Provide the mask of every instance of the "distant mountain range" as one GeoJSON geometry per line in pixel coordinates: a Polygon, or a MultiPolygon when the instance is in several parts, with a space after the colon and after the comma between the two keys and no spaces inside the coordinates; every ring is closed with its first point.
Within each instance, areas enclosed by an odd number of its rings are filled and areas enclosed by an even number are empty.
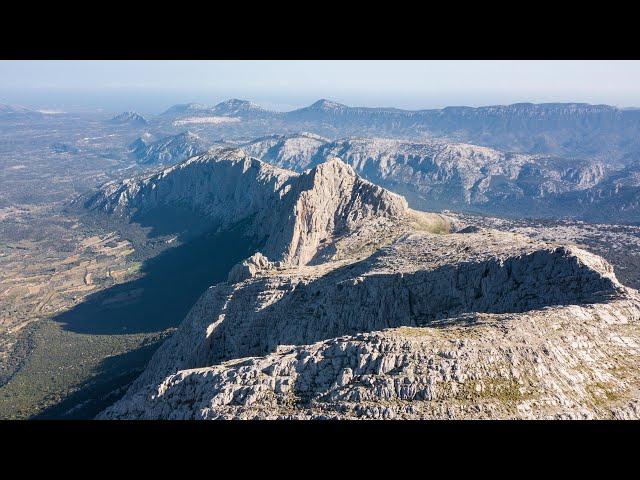
{"type": "Polygon", "coordinates": [[[307,130],[332,138],[355,135],[362,136],[381,136],[410,139],[440,138],[517,152],[562,155],[576,155],[617,160],[627,155],[640,153],[640,110],[618,108],[606,105],[593,105],[581,103],[520,104],[479,107],[449,107],[437,109],[411,111],[394,108],[376,108],[354,107],[323,99],[306,107],[287,112],[268,111],[248,101],[233,99],[210,107],[197,104],[176,105],[164,112],[161,118],[221,116],[237,117],[243,121],[227,126],[225,132],[245,131],[253,125],[255,135],[277,131],[288,133],[307,130]],[[268,128],[258,128],[266,120],[270,121],[268,128]]]}
{"type": "MultiPolygon", "coordinates": [[[[301,172],[334,157],[341,158],[365,178],[405,196],[413,207],[428,210],[449,209],[516,216],[569,217],[593,221],[640,223],[640,110],[579,103],[517,104],[500,106],[464,107],[409,111],[396,108],[376,108],[354,107],[323,99],[308,106],[287,112],[269,111],[247,100],[231,99],[212,106],[194,103],[175,105],[158,116],[147,119],[134,112],[125,112],[109,120],[119,125],[145,128],[149,133],[129,144],[129,151],[141,165],[169,165],[183,161],[212,147],[239,146],[250,155],[283,168],[301,172]]],[[[0,117],[27,119],[44,114],[22,106],[0,105],[0,117]]]]}
{"type": "Polygon", "coordinates": [[[270,115],[279,115],[275,112],[270,112],[251,102],[244,100],[234,99],[230,99],[212,107],[200,104],[194,103],[174,105],[160,115],[166,117],[195,116],[213,115],[216,116],[233,116],[270,115]]]}
{"type": "MultiPolygon", "coordinates": [[[[252,138],[277,133],[293,133],[308,131],[333,139],[351,136],[397,138],[407,140],[425,140],[437,138],[445,141],[481,145],[501,150],[523,153],[595,158],[624,167],[627,160],[637,160],[640,156],[640,109],[581,103],[556,103],[536,104],[530,103],[477,107],[448,107],[440,109],[411,110],[383,107],[354,107],[323,99],[305,107],[286,112],[269,111],[247,100],[231,99],[212,106],[194,103],[174,105],[157,117],[147,119],[134,112],[125,112],[111,119],[112,123],[139,125],[153,125],[163,130],[181,128],[190,124],[198,125],[202,128],[213,128],[219,136],[252,138]]],[[[43,116],[41,112],[24,107],[12,105],[0,105],[0,117],[43,116]]]]}
{"type": "Polygon", "coordinates": [[[0,104],[0,118],[6,118],[10,119],[21,118],[40,118],[45,117],[43,113],[33,109],[19,105],[4,104],[0,104]]]}
{"type": "Polygon", "coordinates": [[[598,212],[598,204],[605,201],[611,204],[606,213],[608,220],[640,221],[640,213],[635,203],[616,204],[616,188],[625,188],[628,196],[640,195],[640,174],[635,166],[620,171],[614,170],[599,160],[572,159],[548,155],[511,153],[474,145],[434,141],[416,142],[376,138],[350,138],[331,141],[313,134],[303,133],[296,135],[273,136],[258,139],[241,146],[248,154],[273,164],[300,172],[334,157],[340,158],[354,168],[356,172],[371,181],[404,195],[414,208],[429,210],[449,209],[478,211],[485,213],[536,216],[559,216],[593,218],[598,212]]]}
{"type": "Polygon", "coordinates": [[[251,156],[276,166],[301,173],[333,158],[340,158],[366,179],[405,196],[413,208],[430,211],[447,210],[467,211],[497,215],[540,217],[569,217],[592,221],[640,223],[640,162],[631,162],[625,167],[614,166],[598,159],[565,157],[555,155],[514,153],[475,145],[438,140],[413,141],[383,138],[350,137],[333,140],[308,132],[282,135],[269,135],[245,142],[211,142],[190,131],[156,140],[149,133],[139,138],[129,147],[137,162],[146,165],[166,165],[175,164],[211,149],[238,147],[251,156]]]}

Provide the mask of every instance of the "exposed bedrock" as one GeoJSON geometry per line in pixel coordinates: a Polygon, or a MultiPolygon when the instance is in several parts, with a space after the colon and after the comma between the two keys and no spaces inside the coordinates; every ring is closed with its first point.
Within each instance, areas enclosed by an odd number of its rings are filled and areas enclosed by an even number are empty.
{"type": "Polygon", "coordinates": [[[549,306],[601,302],[613,297],[621,290],[615,279],[589,267],[575,254],[564,246],[525,253],[504,259],[471,260],[429,269],[406,272],[386,272],[375,269],[375,258],[340,268],[308,283],[297,279],[274,284],[272,279],[258,280],[255,285],[249,285],[237,296],[242,299],[226,306],[224,320],[193,353],[194,366],[210,365],[227,359],[267,353],[282,344],[303,344],[338,336],[401,326],[424,326],[435,320],[472,312],[490,312],[495,313],[520,312],[549,306]],[[265,300],[270,295],[281,297],[265,306],[265,300]]]}
{"type": "Polygon", "coordinates": [[[162,203],[173,206],[182,202],[223,224],[246,218],[253,234],[265,239],[260,251],[234,266],[226,281],[210,287],[195,304],[174,335],[162,345],[122,399],[102,413],[99,418],[634,418],[640,415],[638,370],[640,301],[637,292],[620,285],[606,260],[578,248],[536,241],[521,235],[453,224],[443,217],[411,211],[403,198],[359,178],[352,168],[335,158],[299,175],[274,168],[234,150],[197,157],[154,177],[103,190],[94,207],[125,213],[162,203]]]}
{"type": "Polygon", "coordinates": [[[618,283],[609,264],[601,258],[581,250],[549,245],[547,249],[521,236],[485,231],[480,233],[439,235],[425,233],[408,235],[364,260],[320,272],[318,266],[264,273],[236,284],[223,283],[210,288],[198,301],[174,336],[161,347],[135,385],[158,384],[167,376],[179,370],[208,366],[235,358],[262,355],[275,351],[279,345],[301,345],[341,336],[405,326],[428,326],[441,319],[478,312],[511,313],[544,309],[545,307],[605,302],[625,295],[626,288],[618,283]]]}
{"type": "Polygon", "coordinates": [[[267,356],[243,358],[208,367],[177,371],[152,386],[136,390],[102,414],[101,418],[194,419],[359,418],[383,419],[396,418],[553,418],[576,419],[601,418],[638,418],[640,407],[635,388],[639,375],[636,367],[640,354],[640,345],[631,338],[638,322],[638,304],[627,300],[617,300],[611,303],[587,306],[553,307],[547,314],[539,311],[516,314],[473,314],[444,321],[431,328],[400,328],[335,338],[304,346],[283,346],[267,356]]]}
{"type": "Polygon", "coordinates": [[[262,253],[270,260],[295,265],[303,265],[322,255],[324,248],[330,245],[329,251],[334,251],[333,240],[360,232],[379,232],[382,224],[391,225],[401,223],[409,211],[405,199],[357,176],[352,168],[338,159],[332,159],[306,172],[299,174],[278,168],[250,157],[240,150],[220,150],[196,157],[151,176],[107,184],[84,204],[91,210],[115,214],[141,222],[147,220],[155,209],[189,212],[217,225],[221,232],[242,221],[246,222],[246,235],[266,240],[262,253]]]}

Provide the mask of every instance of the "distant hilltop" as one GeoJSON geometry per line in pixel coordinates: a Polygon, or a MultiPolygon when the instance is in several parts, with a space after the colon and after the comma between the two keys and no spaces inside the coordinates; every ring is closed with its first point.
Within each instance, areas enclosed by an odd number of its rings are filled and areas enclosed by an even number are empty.
{"type": "Polygon", "coordinates": [[[146,119],[138,113],[129,111],[118,115],[112,118],[110,122],[114,124],[128,124],[145,125],[148,123],[146,119]]]}

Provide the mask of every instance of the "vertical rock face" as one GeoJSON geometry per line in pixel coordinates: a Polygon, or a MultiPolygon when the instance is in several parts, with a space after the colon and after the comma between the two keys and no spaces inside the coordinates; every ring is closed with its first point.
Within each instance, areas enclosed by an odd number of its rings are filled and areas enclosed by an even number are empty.
{"type": "Polygon", "coordinates": [[[253,155],[270,163],[299,171],[337,156],[354,168],[357,173],[371,181],[407,195],[413,203],[423,208],[476,208],[488,211],[508,211],[527,215],[548,209],[553,212],[568,212],[559,205],[558,197],[568,193],[579,194],[599,184],[608,173],[601,162],[505,152],[480,146],[439,141],[427,141],[419,142],[378,138],[352,138],[330,141],[312,137],[306,134],[288,136],[278,141],[266,139],[251,142],[243,147],[253,155]]]}
{"type": "Polygon", "coordinates": [[[346,236],[356,231],[385,220],[402,220],[408,209],[406,201],[401,197],[358,177],[352,169],[336,157],[295,178],[289,194],[295,202],[292,209],[287,207],[286,224],[281,238],[269,246],[269,250],[274,252],[280,249],[279,245],[287,245],[283,259],[286,263],[305,264],[312,260],[317,253],[321,244],[334,240],[340,236],[346,236]]]}
{"type": "Polygon", "coordinates": [[[175,334],[165,342],[123,398],[101,414],[100,418],[635,418],[640,415],[640,374],[635,367],[640,359],[640,299],[637,292],[621,285],[606,260],[576,248],[534,241],[524,236],[470,227],[448,234],[445,218],[411,211],[403,198],[360,178],[352,167],[335,158],[299,174],[265,164],[238,150],[227,150],[196,157],[153,176],[106,187],[88,202],[89,207],[128,216],[143,216],[157,207],[187,208],[217,222],[222,230],[245,218],[249,233],[265,239],[262,250],[231,269],[228,281],[211,287],[196,303],[175,334]]]}
{"type": "Polygon", "coordinates": [[[216,222],[221,231],[242,220],[249,220],[248,234],[267,239],[263,252],[269,259],[295,265],[308,263],[323,250],[323,245],[358,231],[364,231],[382,223],[392,224],[402,220],[408,212],[406,201],[401,197],[358,177],[353,169],[336,158],[300,174],[277,168],[248,156],[241,150],[226,150],[199,156],[149,177],[108,184],[85,203],[89,209],[139,218],[159,207],[177,207],[187,209],[216,222]]]}

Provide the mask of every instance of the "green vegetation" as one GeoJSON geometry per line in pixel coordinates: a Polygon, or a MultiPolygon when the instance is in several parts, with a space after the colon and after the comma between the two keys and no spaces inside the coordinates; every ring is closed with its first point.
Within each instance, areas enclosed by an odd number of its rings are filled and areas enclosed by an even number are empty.
{"type": "Polygon", "coordinates": [[[465,381],[457,394],[457,398],[477,401],[482,399],[489,400],[496,400],[502,403],[516,403],[526,399],[529,395],[523,394],[520,390],[520,386],[514,379],[502,378],[484,378],[480,381],[465,381]]]}
{"type": "Polygon", "coordinates": [[[590,394],[593,400],[593,404],[598,407],[609,407],[611,402],[615,402],[623,398],[620,392],[616,390],[613,384],[606,382],[594,382],[594,383],[586,387],[587,392],[590,394]]]}
{"type": "Polygon", "coordinates": [[[127,268],[126,273],[127,276],[138,274],[141,270],[143,265],[142,262],[134,262],[127,268]]]}
{"type": "Polygon", "coordinates": [[[105,335],[80,334],[66,330],[58,323],[51,320],[40,320],[33,334],[34,347],[28,360],[6,385],[0,388],[0,418],[11,419],[23,419],[41,415],[45,417],[54,416],[65,418],[91,418],[102,408],[109,393],[125,386],[137,376],[159,344],[163,334],[105,335]],[[75,406],[83,407],[69,412],[75,406]],[[72,400],[61,404],[67,398],[72,400]],[[53,408],[60,403],[61,408],[53,408]]]}
{"type": "Polygon", "coordinates": [[[434,329],[426,327],[425,328],[417,327],[401,327],[394,329],[394,332],[401,336],[406,337],[421,337],[434,336],[434,329]]]}
{"type": "Polygon", "coordinates": [[[451,226],[449,221],[441,215],[437,214],[410,210],[409,215],[411,220],[410,224],[413,229],[417,231],[424,231],[436,234],[448,234],[451,230],[451,226]]]}

